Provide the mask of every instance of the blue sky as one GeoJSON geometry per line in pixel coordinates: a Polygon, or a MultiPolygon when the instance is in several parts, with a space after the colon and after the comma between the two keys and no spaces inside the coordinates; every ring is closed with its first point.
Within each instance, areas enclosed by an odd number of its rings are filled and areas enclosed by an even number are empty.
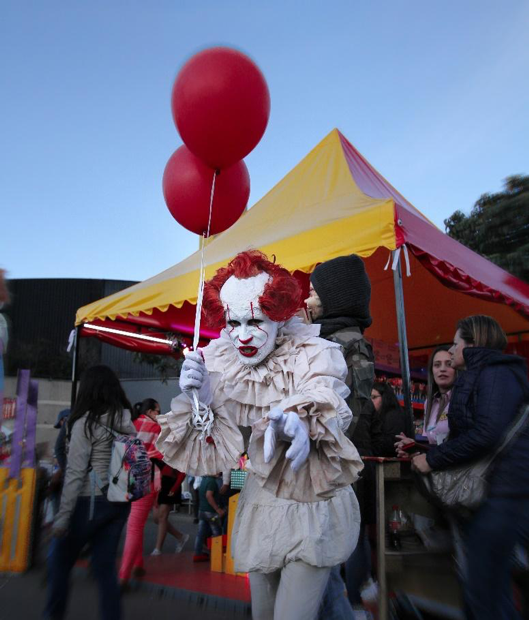
{"type": "Polygon", "coordinates": [[[439,226],[456,208],[468,212],[481,193],[498,191],[507,175],[529,172],[529,3],[524,0],[478,0],[430,2],[416,0],[300,2],[261,1],[109,0],[4,0],[0,4],[0,206],[1,220],[0,265],[13,277],[75,277],[144,279],[183,259],[197,248],[197,237],[181,228],[170,216],[162,197],[161,180],[167,159],[181,143],[170,114],[170,89],[180,66],[199,49],[219,44],[233,46],[250,55],[261,67],[271,91],[272,111],[267,131],[256,149],[246,158],[252,185],[250,204],[254,204],[336,126],[397,189],[439,226]]]}

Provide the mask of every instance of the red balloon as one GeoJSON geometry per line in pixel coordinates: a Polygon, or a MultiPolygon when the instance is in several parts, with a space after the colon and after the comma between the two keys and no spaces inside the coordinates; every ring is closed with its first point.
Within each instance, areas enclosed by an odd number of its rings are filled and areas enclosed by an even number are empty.
{"type": "MultiPolygon", "coordinates": [[[[163,190],[165,201],[173,217],[186,229],[201,235],[207,233],[212,184],[215,171],[207,166],[184,146],[182,146],[173,153],[166,166],[163,177],[163,190]]],[[[250,191],[250,181],[247,167],[242,160],[234,165],[218,173],[216,177],[210,231],[210,235],[217,234],[232,226],[242,214],[248,202],[250,191]]]]}
{"type": "Polygon", "coordinates": [[[244,158],[259,142],[266,128],[270,112],[270,95],[263,75],[255,63],[239,51],[223,47],[216,47],[202,51],[191,58],[180,71],[173,86],[172,97],[173,118],[183,141],[194,154],[215,169],[224,169],[244,158]]]}

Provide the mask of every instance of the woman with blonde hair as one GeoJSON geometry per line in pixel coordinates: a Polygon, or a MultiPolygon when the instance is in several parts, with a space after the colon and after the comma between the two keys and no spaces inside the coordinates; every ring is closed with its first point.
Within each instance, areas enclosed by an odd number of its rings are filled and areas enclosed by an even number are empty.
{"type": "MultiPolygon", "coordinates": [[[[495,453],[521,410],[522,405],[529,401],[529,385],[525,360],[517,356],[504,354],[507,338],[500,325],[491,317],[479,315],[460,319],[450,351],[452,368],[463,371],[455,382],[451,399],[449,421],[450,433],[447,441],[412,459],[414,469],[422,474],[472,462],[495,453]]],[[[529,423],[521,431],[496,458],[489,479],[489,492],[486,499],[464,524],[463,531],[467,560],[467,565],[463,580],[466,617],[470,619],[491,620],[516,618],[511,579],[511,562],[514,546],[529,539],[529,423]]]]}

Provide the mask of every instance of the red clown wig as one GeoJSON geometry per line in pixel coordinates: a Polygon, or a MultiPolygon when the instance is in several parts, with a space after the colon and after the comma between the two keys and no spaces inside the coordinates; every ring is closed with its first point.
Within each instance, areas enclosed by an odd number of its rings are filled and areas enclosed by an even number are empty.
{"type": "Polygon", "coordinates": [[[203,313],[206,323],[213,329],[222,329],[226,324],[224,308],[220,300],[220,289],[231,276],[241,279],[247,279],[264,272],[270,275],[272,279],[266,284],[262,295],[258,300],[261,311],[272,320],[278,322],[287,320],[293,316],[302,305],[302,292],[298,281],[284,268],[269,261],[266,255],[256,250],[250,250],[238,254],[227,266],[219,269],[213,278],[205,284],[203,303],[203,313]]]}

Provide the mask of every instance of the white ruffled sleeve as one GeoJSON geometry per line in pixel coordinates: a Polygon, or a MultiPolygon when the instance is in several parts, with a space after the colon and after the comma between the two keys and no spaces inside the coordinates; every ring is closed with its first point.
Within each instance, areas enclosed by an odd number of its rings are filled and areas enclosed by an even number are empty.
{"type": "Polygon", "coordinates": [[[347,368],[340,348],[332,343],[318,339],[314,339],[301,349],[296,359],[294,378],[294,395],[285,398],[278,405],[286,412],[295,411],[307,427],[311,443],[309,458],[297,473],[292,471],[289,460],[284,457],[291,443],[279,441],[275,456],[269,464],[264,463],[264,433],[269,423],[266,417],[254,425],[249,454],[252,468],[262,486],[279,497],[301,501],[316,501],[334,496],[335,491],[356,481],[364,465],[355,447],[344,434],[353,417],[344,399],[350,393],[344,382],[347,372],[347,368]]]}
{"type": "Polygon", "coordinates": [[[158,415],[157,420],[161,427],[161,431],[156,442],[156,447],[163,455],[163,461],[178,470],[194,476],[216,475],[220,472],[226,472],[235,467],[241,454],[244,449],[243,438],[234,420],[233,414],[229,409],[229,403],[221,403],[214,397],[211,406],[215,417],[208,440],[200,439],[200,432],[192,425],[191,416],[191,404],[186,395],[182,394],[172,400],[170,412],[164,415],[158,415]]]}

